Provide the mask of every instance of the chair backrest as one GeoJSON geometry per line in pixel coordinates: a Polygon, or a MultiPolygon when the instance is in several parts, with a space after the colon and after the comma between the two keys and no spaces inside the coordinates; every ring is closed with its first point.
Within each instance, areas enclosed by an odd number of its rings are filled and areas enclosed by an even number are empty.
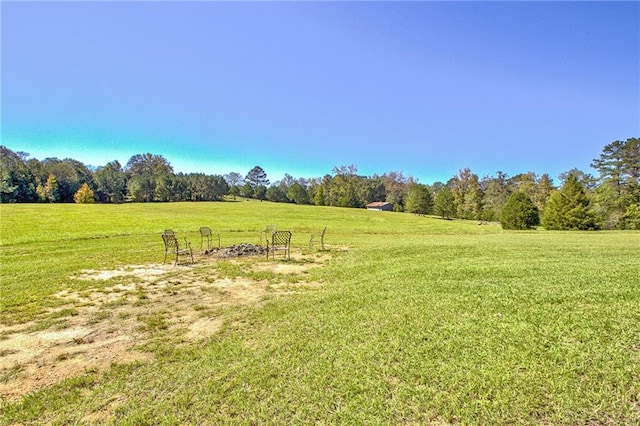
{"type": "Polygon", "coordinates": [[[290,231],[277,231],[272,234],[272,238],[271,238],[273,247],[274,246],[288,246],[290,243],[291,238],[292,234],[290,231]]]}
{"type": "Polygon", "coordinates": [[[321,238],[323,238],[327,229],[327,227],[324,227],[321,233],[321,238]]]}
{"type": "Polygon", "coordinates": [[[277,231],[277,225],[271,224],[266,226],[263,232],[268,233],[266,234],[271,234],[277,231]]]}
{"type": "Polygon", "coordinates": [[[208,227],[200,227],[199,231],[200,231],[201,236],[211,236],[212,234],[212,232],[210,228],[208,227]]]}
{"type": "Polygon", "coordinates": [[[173,230],[169,229],[166,229],[164,232],[164,234],[175,234],[173,230]]]}
{"type": "Polygon", "coordinates": [[[165,249],[174,248],[178,248],[179,244],[177,239],[174,233],[172,232],[168,233],[166,232],[162,234],[162,237],[165,245],[165,249]]]}

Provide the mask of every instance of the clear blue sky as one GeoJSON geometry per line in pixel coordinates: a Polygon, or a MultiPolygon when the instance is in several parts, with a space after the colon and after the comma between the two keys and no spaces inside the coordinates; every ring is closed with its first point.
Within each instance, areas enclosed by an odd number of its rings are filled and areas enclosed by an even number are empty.
{"type": "Polygon", "coordinates": [[[73,158],[96,167],[117,159],[124,165],[132,155],[149,152],[166,157],[176,172],[245,173],[258,164],[273,182],[286,172],[296,177],[321,177],[337,166],[354,164],[363,176],[400,170],[424,183],[445,181],[467,166],[481,177],[501,170],[511,176],[528,171],[555,176],[574,167],[592,173],[589,164],[609,142],[640,136],[640,2],[87,2],[1,2],[2,144],[41,160],[47,157],[73,158]]]}

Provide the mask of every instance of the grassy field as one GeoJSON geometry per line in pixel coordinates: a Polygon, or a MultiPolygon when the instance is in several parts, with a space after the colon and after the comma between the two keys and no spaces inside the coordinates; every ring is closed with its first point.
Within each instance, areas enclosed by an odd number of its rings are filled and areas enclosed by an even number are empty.
{"type": "MultiPolygon", "coordinates": [[[[131,334],[138,337],[130,352],[149,354],[130,361],[115,360],[105,368],[89,368],[18,398],[2,397],[0,421],[7,424],[392,424],[640,424],[640,232],[504,232],[497,226],[396,213],[241,201],[217,203],[94,205],[1,205],[1,244],[0,359],[18,355],[8,345],[19,332],[26,335],[104,324],[134,324],[131,334]],[[170,227],[199,246],[198,227],[208,226],[222,233],[222,245],[259,242],[259,230],[271,222],[293,232],[294,257],[290,260],[251,258],[210,261],[199,255],[196,265],[162,270],[162,281],[149,282],[139,276],[117,275],[105,280],[77,279],[84,271],[121,271],[131,265],[159,265],[164,255],[160,233],[170,227]],[[201,339],[194,338],[186,326],[177,326],[176,312],[217,325],[201,339]],[[308,235],[327,225],[326,252],[307,249],[308,235]],[[122,289],[121,297],[104,300],[90,297],[122,289]],[[82,303],[70,304],[61,294],[75,294],[82,303]]],[[[29,367],[16,363],[0,371],[0,386],[28,379],[29,367]]],[[[72,348],[56,356],[62,365],[90,354],[72,348]]]]}

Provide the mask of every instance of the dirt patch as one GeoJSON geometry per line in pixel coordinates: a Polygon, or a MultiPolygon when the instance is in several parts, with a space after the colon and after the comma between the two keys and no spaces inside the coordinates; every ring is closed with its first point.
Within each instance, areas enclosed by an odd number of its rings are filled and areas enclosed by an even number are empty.
{"type": "MultiPolygon", "coordinates": [[[[96,372],[104,371],[114,364],[137,362],[154,362],[153,355],[144,351],[144,345],[160,335],[169,336],[179,344],[193,344],[205,340],[222,328],[229,307],[261,303],[266,295],[290,293],[291,282],[286,284],[286,291],[278,284],[241,278],[219,277],[216,265],[221,260],[204,255],[195,265],[174,267],[169,265],[132,265],[114,270],[82,270],[70,280],[114,281],[113,285],[106,286],[102,283],[94,288],[79,292],[71,289],[60,292],[55,296],[62,304],[49,312],[48,316],[42,320],[13,326],[0,326],[0,400],[13,401],[25,395],[87,371],[96,372]]],[[[269,271],[275,274],[303,274],[311,268],[321,265],[327,258],[319,257],[306,263],[286,262],[248,262],[248,271],[269,271]]],[[[296,285],[318,285],[301,281],[296,285]]]]}

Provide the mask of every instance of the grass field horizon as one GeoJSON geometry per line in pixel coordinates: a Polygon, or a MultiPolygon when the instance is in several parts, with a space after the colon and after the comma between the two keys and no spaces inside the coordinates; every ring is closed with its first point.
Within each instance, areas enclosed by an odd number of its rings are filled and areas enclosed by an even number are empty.
{"type": "MultiPolygon", "coordinates": [[[[100,205],[0,205],[1,227],[0,257],[2,286],[0,322],[12,331],[31,323],[25,333],[66,328],[82,309],[95,309],[94,321],[120,321],[129,309],[138,309],[138,332],[147,336],[131,350],[152,354],[149,360],[114,363],[105,370],[91,369],[16,399],[1,399],[0,420],[7,424],[221,424],[640,424],[640,232],[602,231],[598,232],[504,231],[497,225],[397,213],[248,201],[231,202],[100,205]],[[254,301],[233,306],[208,306],[204,299],[179,306],[200,316],[219,320],[219,328],[202,340],[185,340],[186,333],[172,326],[171,312],[151,311],[154,286],[143,286],[140,277],[119,276],[103,281],[70,279],[85,270],[107,270],[162,263],[164,253],[160,233],[169,228],[188,238],[199,253],[199,226],[208,226],[221,233],[223,247],[244,242],[258,244],[260,229],[271,223],[293,232],[293,260],[252,258],[206,262],[176,268],[166,280],[186,289],[224,297],[230,289],[215,287],[222,280],[262,289],[254,301]],[[129,288],[129,299],[121,298],[102,306],[70,306],[58,296],[65,291],[88,295],[118,286],[129,288]],[[309,235],[327,227],[325,252],[307,249],[309,235]],[[199,288],[185,281],[187,275],[199,288]]],[[[0,386],[27,372],[18,365],[0,373],[0,386]]],[[[12,353],[1,349],[12,333],[0,334],[0,359],[12,353]]]]}

